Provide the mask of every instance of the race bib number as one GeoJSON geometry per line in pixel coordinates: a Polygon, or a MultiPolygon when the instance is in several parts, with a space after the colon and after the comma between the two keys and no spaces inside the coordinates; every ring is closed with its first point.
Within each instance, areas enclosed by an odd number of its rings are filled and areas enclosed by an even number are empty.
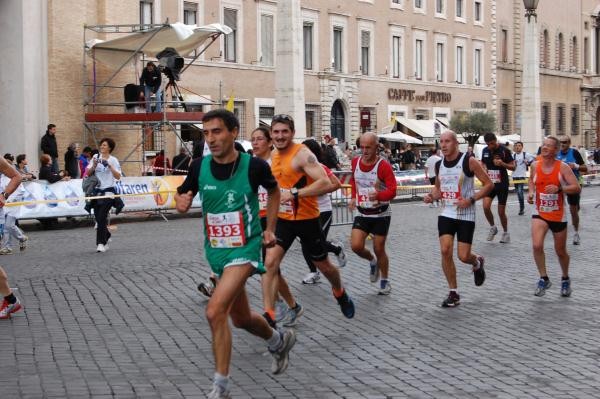
{"type": "Polygon", "coordinates": [[[501,182],[501,175],[500,170],[488,170],[487,173],[492,182],[492,183],[496,184],[501,182]]]}
{"type": "Polygon", "coordinates": [[[557,193],[553,194],[541,193],[539,195],[539,211],[547,213],[559,210],[559,194],[557,193]]]}
{"type": "Polygon", "coordinates": [[[268,195],[267,191],[262,188],[262,186],[260,186],[258,192],[259,210],[265,210],[267,209],[267,205],[268,195]]]}
{"type": "Polygon", "coordinates": [[[206,230],[209,241],[212,248],[238,248],[244,246],[246,243],[244,232],[244,224],[242,214],[241,212],[228,212],[215,214],[207,213],[206,218],[206,230]]]}
{"type": "Polygon", "coordinates": [[[377,205],[378,201],[371,201],[369,198],[369,194],[376,192],[375,188],[358,188],[357,197],[357,202],[359,207],[364,208],[373,208],[377,205]]]}
{"type": "MultiPolygon", "coordinates": [[[[279,214],[280,213],[291,215],[294,215],[294,205],[292,200],[288,201],[280,204],[279,210],[279,214]]],[[[280,191],[282,192],[287,191],[289,190],[281,188],[280,191]]]]}
{"type": "Polygon", "coordinates": [[[440,176],[440,183],[441,197],[443,201],[444,206],[455,206],[461,197],[460,184],[459,185],[460,176],[440,176]]]}

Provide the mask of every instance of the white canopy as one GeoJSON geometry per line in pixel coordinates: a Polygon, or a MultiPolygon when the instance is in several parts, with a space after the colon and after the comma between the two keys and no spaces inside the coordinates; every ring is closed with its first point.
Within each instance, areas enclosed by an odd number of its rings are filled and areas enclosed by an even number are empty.
{"type": "Polygon", "coordinates": [[[187,56],[213,35],[228,34],[233,31],[228,26],[216,23],[200,27],[178,23],[167,25],[144,31],[126,35],[112,40],[104,41],[96,39],[86,42],[86,47],[93,58],[101,62],[118,68],[138,50],[151,57],[156,57],[156,55],[167,47],[172,47],[182,56],[187,56]]]}
{"type": "Polygon", "coordinates": [[[395,132],[391,133],[381,134],[379,136],[380,138],[384,138],[389,141],[399,142],[403,142],[411,144],[422,144],[422,141],[416,138],[406,134],[399,132],[395,132]]]}
{"type": "Polygon", "coordinates": [[[396,121],[407,128],[423,138],[435,138],[435,126],[436,120],[422,120],[412,119],[401,117],[396,117],[396,121]]]}

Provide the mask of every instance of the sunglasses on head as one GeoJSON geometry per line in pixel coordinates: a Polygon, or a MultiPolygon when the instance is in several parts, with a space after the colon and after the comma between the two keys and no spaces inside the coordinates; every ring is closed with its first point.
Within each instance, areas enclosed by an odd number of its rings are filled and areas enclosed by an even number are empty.
{"type": "Polygon", "coordinates": [[[278,114],[274,116],[273,115],[272,121],[293,121],[293,118],[290,116],[286,114],[278,114]]]}

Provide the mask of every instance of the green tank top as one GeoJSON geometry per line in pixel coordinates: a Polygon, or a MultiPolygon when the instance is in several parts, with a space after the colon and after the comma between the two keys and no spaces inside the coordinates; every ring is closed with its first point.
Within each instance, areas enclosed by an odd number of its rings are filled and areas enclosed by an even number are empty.
{"type": "Polygon", "coordinates": [[[239,165],[231,177],[226,180],[218,180],[212,174],[210,164],[213,156],[205,156],[202,162],[198,183],[199,190],[202,201],[205,239],[204,243],[205,255],[214,273],[220,276],[227,266],[249,263],[261,273],[265,272],[262,256],[262,231],[259,218],[259,209],[258,194],[253,191],[248,176],[251,155],[247,154],[240,154],[239,165]]]}

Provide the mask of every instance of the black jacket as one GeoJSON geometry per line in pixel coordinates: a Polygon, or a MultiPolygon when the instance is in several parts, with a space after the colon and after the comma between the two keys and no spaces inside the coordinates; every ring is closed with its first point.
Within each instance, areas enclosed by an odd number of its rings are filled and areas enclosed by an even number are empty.
{"type": "Polygon", "coordinates": [[[44,154],[48,154],[49,155],[53,158],[57,158],[58,156],[56,137],[53,135],[49,135],[51,134],[47,133],[42,137],[41,142],[41,149],[44,154]]]}
{"type": "Polygon", "coordinates": [[[339,163],[338,157],[334,147],[329,145],[323,145],[322,148],[323,164],[329,168],[330,169],[338,169],[339,163]]]}
{"type": "Polygon", "coordinates": [[[62,177],[58,174],[52,171],[51,167],[52,166],[48,165],[46,166],[42,166],[40,169],[39,174],[39,178],[42,180],[46,180],[50,183],[54,183],[58,181],[62,180],[62,177]]]}
{"type": "Polygon", "coordinates": [[[140,78],[140,85],[151,86],[153,93],[156,93],[160,87],[161,83],[161,75],[160,71],[156,68],[151,72],[146,68],[144,68],[143,72],[140,78]]]}
{"type": "Polygon", "coordinates": [[[80,176],[79,162],[78,158],[73,150],[68,149],[64,156],[65,165],[65,169],[70,177],[74,179],[79,178],[80,176]]]}

